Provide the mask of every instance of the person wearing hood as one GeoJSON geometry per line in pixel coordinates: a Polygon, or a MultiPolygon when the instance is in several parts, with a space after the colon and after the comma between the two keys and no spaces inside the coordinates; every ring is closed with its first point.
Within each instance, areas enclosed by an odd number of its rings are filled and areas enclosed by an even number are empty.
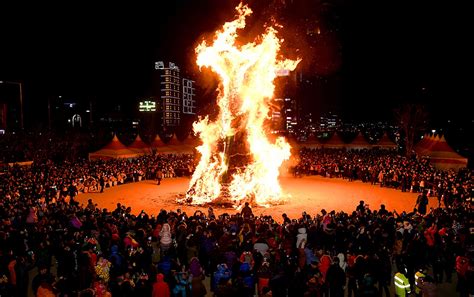
{"type": "Polygon", "coordinates": [[[217,266],[217,270],[215,271],[213,276],[213,280],[211,283],[211,291],[215,292],[218,286],[219,285],[223,282],[227,281],[231,278],[232,274],[230,269],[228,268],[226,264],[222,263],[217,266]]]}
{"type": "Polygon", "coordinates": [[[193,257],[190,262],[189,267],[189,271],[192,276],[192,277],[196,277],[200,278],[204,276],[203,270],[197,257],[193,257]]]}
{"type": "Polygon", "coordinates": [[[303,248],[304,250],[304,245],[302,246],[300,246],[303,240],[305,241],[303,242],[307,242],[307,237],[306,228],[302,227],[298,229],[298,232],[296,244],[296,248],[303,248]]]}
{"type": "Polygon", "coordinates": [[[326,275],[326,283],[329,288],[330,296],[338,297],[339,295],[340,297],[344,296],[344,291],[346,280],[346,276],[344,270],[340,266],[340,257],[334,257],[333,262],[328,269],[326,275]]]}
{"type": "Polygon", "coordinates": [[[196,297],[202,297],[206,296],[207,292],[205,285],[203,284],[204,276],[202,273],[201,276],[193,276],[191,282],[191,296],[196,297]]]}
{"type": "Polygon", "coordinates": [[[337,257],[339,260],[339,265],[344,272],[346,271],[348,265],[346,261],[345,260],[345,255],[343,253],[339,253],[337,256],[337,257]]]}
{"type": "Polygon", "coordinates": [[[266,255],[265,254],[269,249],[269,247],[265,239],[261,237],[254,243],[253,250],[259,251],[262,256],[266,255]]]}
{"type": "Polygon", "coordinates": [[[156,275],[156,281],[153,286],[152,297],[170,297],[170,290],[168,285],[164,280],[164,275],[160,273],[156,275]]]}
{"type": "Polygon", "coordinates": [[[163,224],[162,228],[159,234],[160,236],[160,240],[161,250],[164,251],[168,250],[172,244],[171,229],[170,225],[168,223],[164,223],[166,224],[163,224]]]}
{"type": "Polygon", "coordinates": [[[111,263],[112,264],[111,269],[113,272],[118,274],[122,272],[122,270],[123,258],[119,251],[119,249],[117,245],[113,245],[111,248],[111,254],[109,258],[109,260],[111,263]]]}

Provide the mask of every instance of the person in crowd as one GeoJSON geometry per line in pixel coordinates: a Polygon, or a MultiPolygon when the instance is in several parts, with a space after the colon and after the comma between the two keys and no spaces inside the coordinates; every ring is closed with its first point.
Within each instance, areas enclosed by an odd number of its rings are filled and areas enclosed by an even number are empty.
{"type": "Polygon", "coordinates": [[[421,215],[425,215],[426,214],[427,206],[429,202],[426,190],[422,190],[424,191],[417,197],[417,201],[416,202],[415,207],[417,207],[418,211],[421,215]]]}
{"type": "Polygon", "coordinates": [[[157,185],[160,185],[163,178],[163,174],[164,176],[162,169],[160,168],[158,168],[156,172],[157,185]]]}
{"type": "Polygon", "coordinates": [[[170,290],[168,285],[164,280],[164,276],[162,273],[158,273],[156,276],[156,281],[153,285],[152,297],[170,297],[170,290]]]}
{"type": "Polygon", "coordinates": [[[333,257],[333,261],[326,274],[326,281],[329,288],[329,295],[335,297],[344,297],[344,292],[346,281],[346,276],[344,270],[340,266],[340,261],[339,257],[333,257]]]}
{"type": "Polygon", "coordinates": [[[243,218],[248,220],[249,219],[253,217],[253,213],[251,207],[249,206],[249,202],[245,202],[245,204],[241,211],[241,214],[243,218]]]}

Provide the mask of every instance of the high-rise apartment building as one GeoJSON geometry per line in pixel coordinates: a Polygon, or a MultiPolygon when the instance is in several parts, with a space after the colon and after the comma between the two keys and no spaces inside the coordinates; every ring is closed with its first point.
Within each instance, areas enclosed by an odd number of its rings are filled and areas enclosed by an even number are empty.
{"type": "Polygon", "coordinates": [[[163,127],[171,127],[180,125],[181,103],[181,87],[180,68],[170,61],[166,67],[164,61],[155,62],[155,70],[160,71],[160,97],[161,103],[162,123],[163,127]]]}
{"type": "Polygon", "coordinates": [[[182,99],[183,113],[186,114],[196,114],[196,101],[194,98],[195,94],[194,81],[190,79],[184,78],[182,80],[182,95],[183,101],[182,99]]]}

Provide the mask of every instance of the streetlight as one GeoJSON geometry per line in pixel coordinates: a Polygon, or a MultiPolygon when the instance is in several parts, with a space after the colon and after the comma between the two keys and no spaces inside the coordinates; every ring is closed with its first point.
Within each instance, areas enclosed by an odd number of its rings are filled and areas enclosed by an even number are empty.
{"type": "Polygon", "coordinates": [[[20,125],[22,131],[24,129],[23,110],[23,91],[22,84],[21,82],[5,81],[0,81],[0,84],[11,84],[18,85],[19,87],[19,91],[20,109],[20,125]]]}

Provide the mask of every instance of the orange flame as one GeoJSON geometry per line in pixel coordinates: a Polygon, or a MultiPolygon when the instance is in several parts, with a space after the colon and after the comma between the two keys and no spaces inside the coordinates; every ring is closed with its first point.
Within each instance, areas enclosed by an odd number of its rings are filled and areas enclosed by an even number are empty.
{"type": "Polygon", "coordinates": [[[235,136],[238,131],[245,131],[245,139],[250,155],[250,162],[245,167],[236,170],[228,187],[228,197],[235,205],[251,199],[258,205],[266,206],[280,202],[281,190],[278,180],[279,168],[283,161],[290,158],[290,146],[281,136],[273,143],[266,137],[265,126],[269,111],[269,104],[272,99],[275,87],[273,83],[277,72],[282,69],[293,70],[301,60],[279,60],[277,56],[282,40],[278,39],[274,28],[269,27],[258,41],[240,46],[236,46],[237,30],[245,28],[245,18],[253,12],[248,6],[240,4],[236,9],[239,14],[235,20],[224,24],[222,30],[218,31],[211,46],[204,41],[196,48],[198,67],[208,67],[220,76],[219,94],[217,100],[219,111],[216,121],[211,122],[207,117],[193,124],[195,134],[200,134],[203,144],[197,148],[202,156],[191,180],[187,198],[190,203],[199,205],[215,201],[222,193],[222,179],[228,168],[229,158],[226,154],[227,138],[235,136]]]}

